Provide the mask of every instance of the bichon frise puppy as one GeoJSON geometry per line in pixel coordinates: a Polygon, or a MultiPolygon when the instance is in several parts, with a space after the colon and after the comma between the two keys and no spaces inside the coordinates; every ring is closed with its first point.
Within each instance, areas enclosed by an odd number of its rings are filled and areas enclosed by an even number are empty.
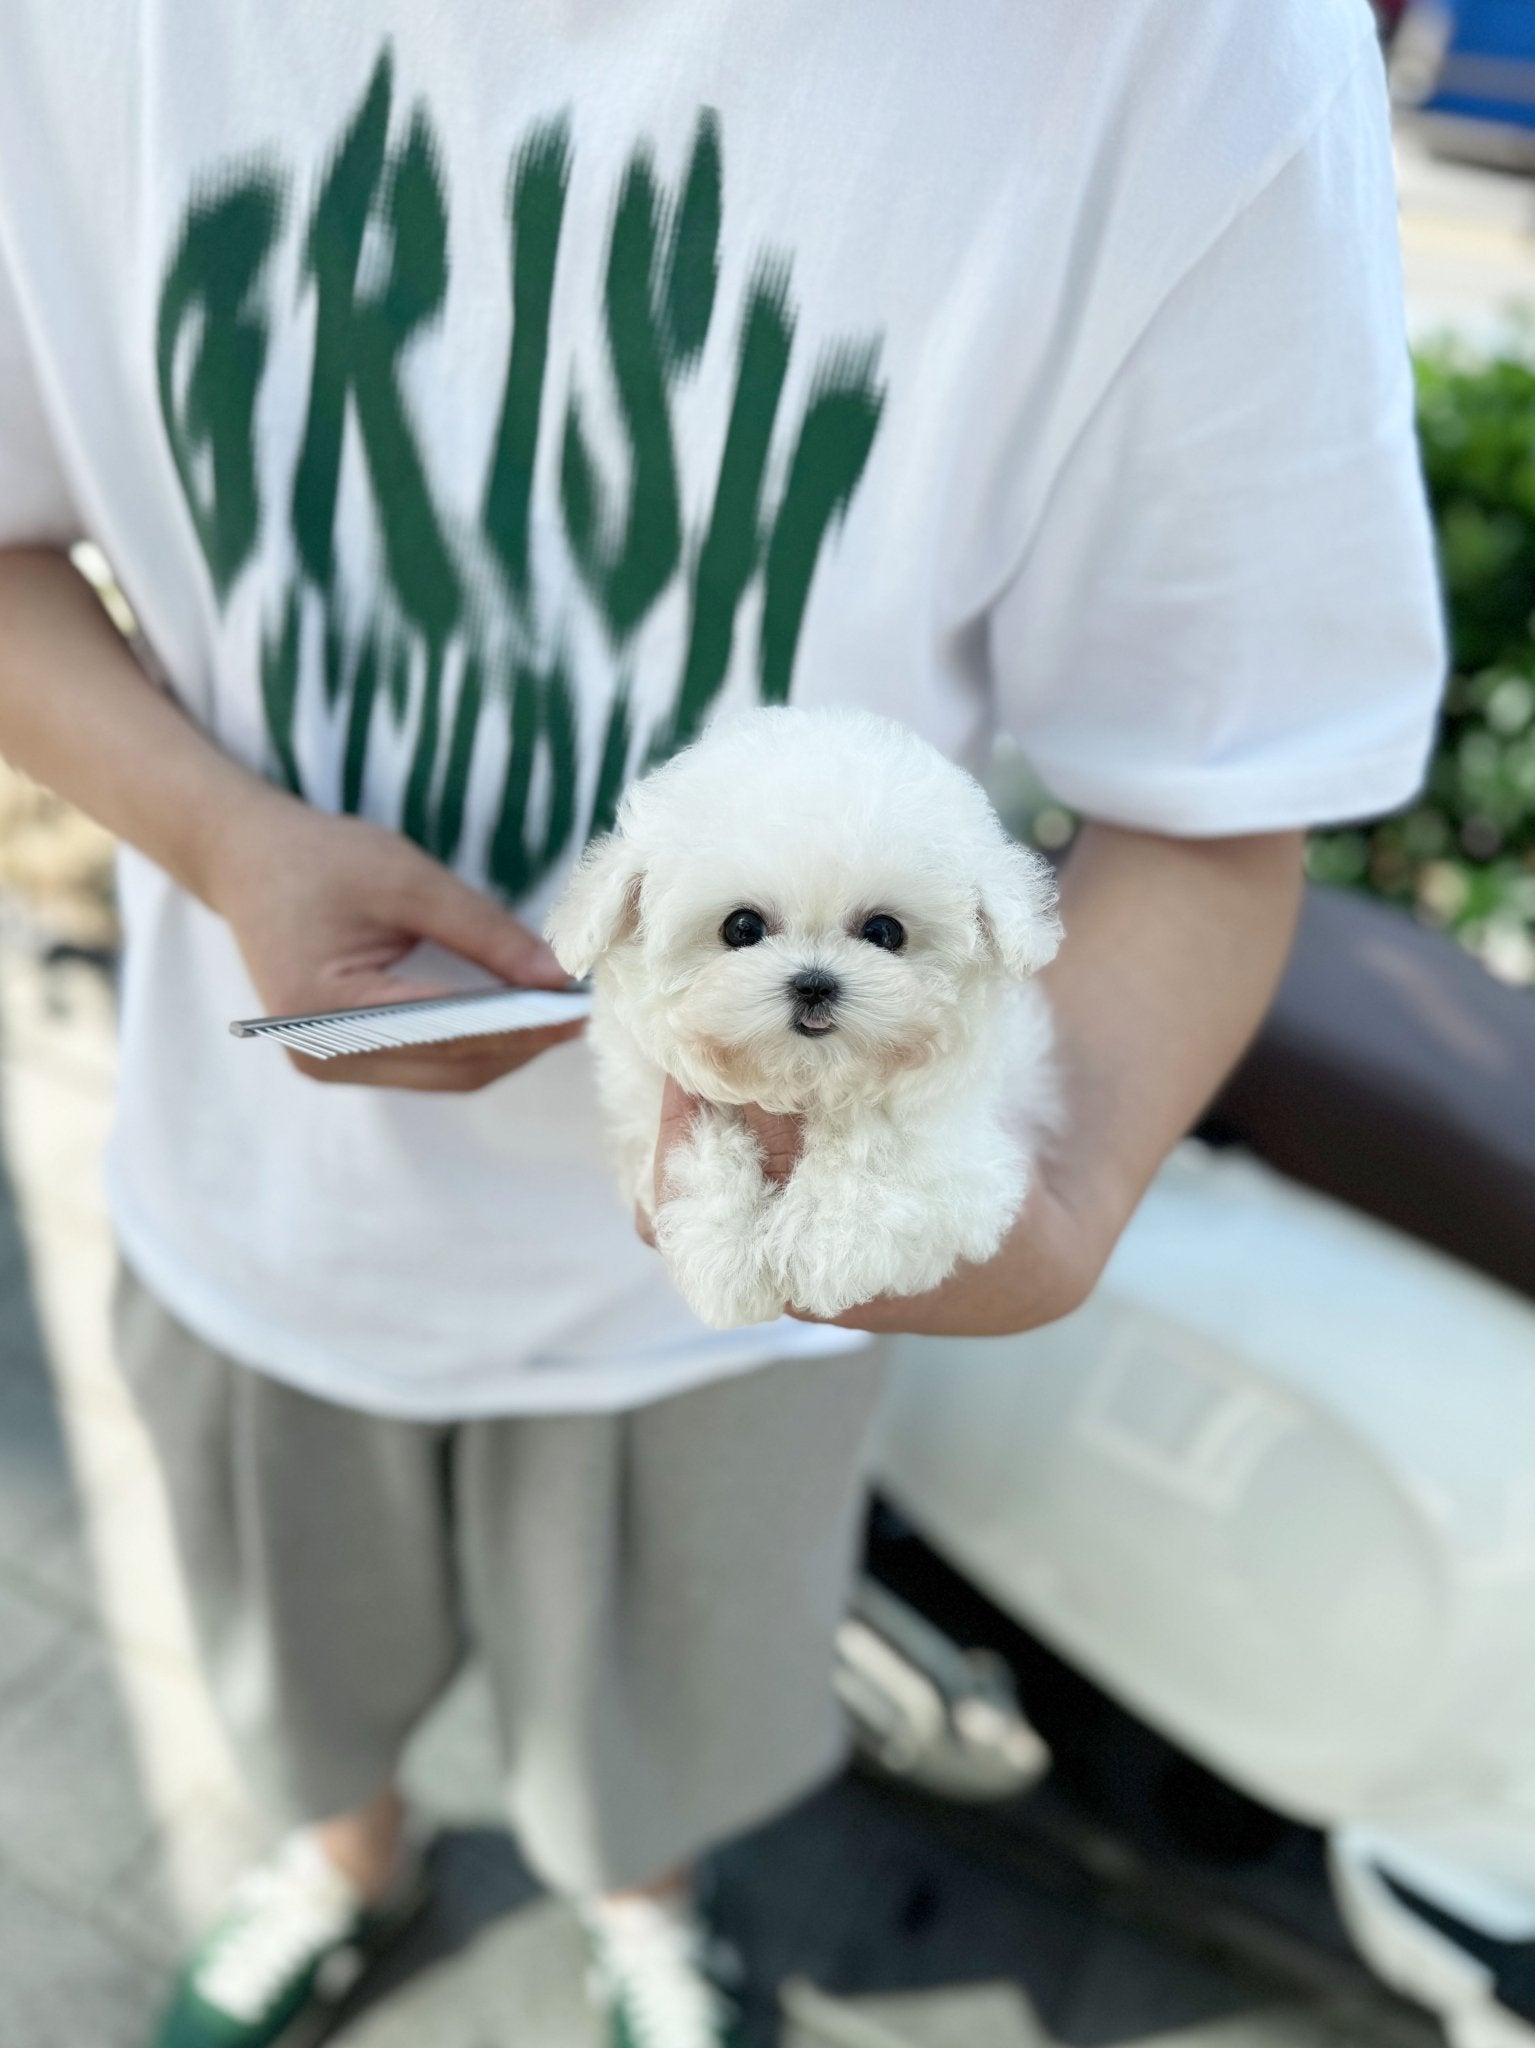
{"type": "Polygon", "coordinates": [[[910,731],[866,712],[778,707],[732,717],[627,791],[613,833],[590,845],[546,927],[566,971],[596,977],[590,1037],[625,1196],[650,1212],[663,1083],[668,1073],[706,1105],[670,1158],[654,1233],[676,1285],[703,1321],[724,1328],[775,1318],[787,1305],[827,1318],[880,1295],[920,1293],[944,1279],[960,1260],[984,1261],[995,1252],[1026,1194],[1030,1148],[1047,1121],[1051,1094],[1049,1011],[1030,978],[1054,956],[1060,936],[1047,864],[1009,840],[979,784],[910,731]],[[787,1182],[771,1183],[740,1104],[802,1118],[802,1152],[787,1182]]]}

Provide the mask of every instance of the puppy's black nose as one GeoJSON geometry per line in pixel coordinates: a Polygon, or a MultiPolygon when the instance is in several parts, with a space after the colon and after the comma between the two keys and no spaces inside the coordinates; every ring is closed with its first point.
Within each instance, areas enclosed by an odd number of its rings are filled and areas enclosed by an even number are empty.
{"type": "Polygon", "coordinates": [[[819,1005],[832,1003],[840,996],[840,985],[834,976],[822,969],[812,968],[802,971],[793,977],[790,986],[796,997],[805,1005],[819,1005]]]}

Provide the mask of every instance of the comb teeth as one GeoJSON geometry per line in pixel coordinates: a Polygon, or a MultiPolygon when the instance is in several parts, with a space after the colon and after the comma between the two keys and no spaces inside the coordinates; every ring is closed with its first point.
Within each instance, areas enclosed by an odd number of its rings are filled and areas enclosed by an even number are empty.
{"type": "Polygon", "coordinates": [[[584,984],[574,984],[566,990],[504,989],[406,1001],[400,1004],[295,1017],[249,1019],[230,1025],[235,1036],[270,1039],[320,1061],[352,1054],[546,1027],[590,1015],[592,997],[584,984]]]}

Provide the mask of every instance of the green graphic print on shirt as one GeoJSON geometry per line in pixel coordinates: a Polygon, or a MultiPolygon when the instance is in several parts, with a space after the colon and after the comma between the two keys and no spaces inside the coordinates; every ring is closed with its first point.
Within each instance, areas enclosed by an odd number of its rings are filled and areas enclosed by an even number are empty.
{"type": "Polygon", "coordinates": [[[581,838],[609,827],[625,779],[694,737],[726,680],[742,601],[760,578],[757,686],[764,702],[786,700],[817,560],[860,483],[882,415],[874,345],[839,344],[822,354],[798,420],[779,416],[797,326],[785,260],[761,257],[734,324],[717,307],[724,179],[719,120],[704,110],[676,192],[663,191],[647,150],[632,155],[615,196],[599,313],[624,459],[607,476],[573,375],[562,421],[545,420],[552,303],[573,152],[567,120],[542,125],[515,150],[508,180],[509,355],[473,533],[459,533],[440,507],[400,377],[402,357],[445,308],[449,282],[447,190],[430,119],[420,104],[392,143],[393,59],[386,47],[357,110],[327,161],[300,231],[285,176],[247,159],[193,194],[164,273],[156,337],[159,396],[170,447],[220,606],[226,607],[271,518],[288,519],[293,571],[263,635],[260,692],[276,772],[296,791],[324,801],[323,764],[309,762],[300,735],[318,729],[331,765],[340,746],[339,806],[381,814],[446,861],[468,853],[508,900],[525,895],[581,838]],[[580,749],[568,619],[542,618],[533,543],[535,458],[545,432],[558,431],[558,523],[576,573],[567,583],[598,620],[612,675],[592,792],[578,820],[580,749]],[[287,231],[301,234],[302,284],[314,317],[308,396],[287,505],[263,503],[255,416],[272,345],[271,262],[287,231]],[[672,402],[711,339],[735,325],[734,387],[706,518],[686,530],[672,402]],[[335,547],[347,418],[363,457],[378,538],[378,582],[360,622],[349,613],[335,547]],[[668,706],[645,734],[634,729],[631,654],[637,631],[679,577],[685,592],[687,636],[668,706]],[[466,795],[486,749],[500,783],[483,847],[465,847],[466,795]],[[771,453],[783,480],[766,503],[771,453]],[[381,755],[394,776],[380,795],[381,755]]]}

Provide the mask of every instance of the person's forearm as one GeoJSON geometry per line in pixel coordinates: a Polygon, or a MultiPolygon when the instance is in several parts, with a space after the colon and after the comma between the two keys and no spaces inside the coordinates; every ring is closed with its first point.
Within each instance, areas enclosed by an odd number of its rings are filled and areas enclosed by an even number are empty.
{"type": "Polygon", "coordinates": [[[1089,823],[1066,865],[1061,890],[1065,941],[1042,979],[1051,999],[1064,1100],[1021,1214],[997,1254],[983,1266],[962,1267],[926,1296],[875,1301],[836,1319],[853,1328],[952,1336],[994,1336],[1028,1330],[1068,1314],[1084,1302],[1157,1168],[1213,1096],[1262,1019],[1289,950],[1301,896],[1303,836],[1293,833],[1224,840],[1177,840],[1089,823]]]}
{"type": "Polygon", "coordinates": [[[89,586],[63,554],[43,549],[0,549],[0,754],[153,860],[204,901],[218,843],[253,807],[285,802],[283,795],[222,753],[142,671],[89,586]]]}
{"type": "Polygon", "coordinates": [[[1086,1225],[1089,1241],[1107,1254],[1169,1149],[1191,1128],[1243,1051],[1268,1007],[1292,942],[1303,887],[1303,837],[1299,832],[1217,840],[1174,839],[1088,824],[1068,860],[1061,883],[1065,944],[1044,978],[1054,1013],[1066,1098],[1062,1136],[1048,1172],[1053,1194],[1086,1225]]]}

